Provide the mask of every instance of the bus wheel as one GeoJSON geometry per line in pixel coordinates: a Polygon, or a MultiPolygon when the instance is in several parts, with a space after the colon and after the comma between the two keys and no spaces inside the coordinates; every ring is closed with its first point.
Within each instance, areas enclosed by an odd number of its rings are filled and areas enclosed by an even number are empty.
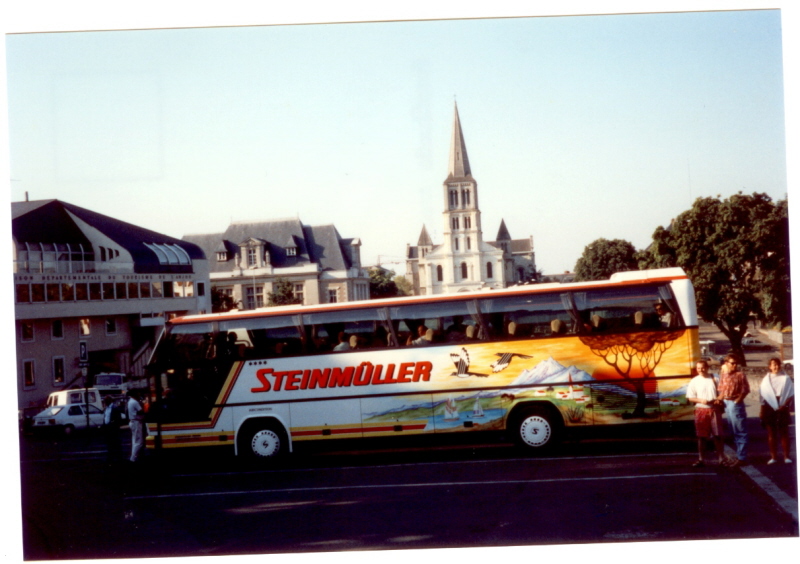
{"type": "Polygon", "coordinates": [[[560,433],[560,427],[556,418],[546,410],[542,409],[526,409],[516,418],[515,433],[515,439],[518,444],[523,447],[530,450],[541,451],[549,450],[558,442],[560,433]]]}
{"type": "Polygon", "coordinates": [[[261,423],[263,424],[251,426],[243,433],[242,440],[239,446],[239,452],[248,458],[261,460],[277,458],[286,451],[287,442],[284,434],[281,430],[278,425],[266,423],[261,423]]]}

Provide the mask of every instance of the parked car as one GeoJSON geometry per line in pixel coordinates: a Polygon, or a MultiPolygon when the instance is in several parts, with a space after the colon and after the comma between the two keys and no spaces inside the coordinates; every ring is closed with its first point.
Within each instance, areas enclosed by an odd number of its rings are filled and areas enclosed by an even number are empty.
{"type": "Polygon", "coordinates": [[[742,347],[759,348],[773,348],[768,344],[763,342],[756,338],[752,337],[745,337],[742,341],[742,347]]]}
{"type": "Polygon", "coordinates": [[[87,417],[86,412],[88,408],[88,428],[102,427],[104,418],[103,411],[91,404],[73,404],[71,405],[53,406],[47,408],[33,418],[33,426],[34,432],[48,431],[61,431],[68,436],[76,430],[87,428],[87,417]]]}
{"type": "Polygon", "coordinates": [[[103,406],[100,392],[95,388],[81,388],[58,391],[51,393],[48,397],[45,409],[33,417],[33,423],[32,428],[34,432],[61,430],[66,434],[70,434],[77,429],[83,429],[87,427],[87,407],[89,415],[89,427],[98,427],[103,425],[103,406]]]}

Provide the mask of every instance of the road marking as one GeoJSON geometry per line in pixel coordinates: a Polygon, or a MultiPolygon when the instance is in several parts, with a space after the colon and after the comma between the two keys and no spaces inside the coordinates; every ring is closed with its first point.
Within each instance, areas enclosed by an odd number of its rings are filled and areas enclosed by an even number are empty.
{"type": "MultiPolygon", "coordinates": [[[[588,456],[558,457],[536,457],[505,459],[494,459],[434,462],[403,463],[380,465],[356,466],[347,466],[335,467],[336,470],[379,469],[440,465],[477,464],[520,462],[554,461],[577,460],[613,459],[630,458],[659,457],[666,456],[662,453],[647,454],[610,455],[588,456]]],[[[293,473],[306,472],[317,472],[323,468],[287,468],[285,469],[268,469],[248,471],[236,471],[228,472],[206,473],[176,474],[172,476],[178,478],[217,476],[276,473],[287,472],[293,473]]],[[[696,453],[670,453],[670,456],[696,456],[696,453]]],[[[330,470],[335,468],[325,468],[330,470]]]]}
{"type": "MultiPolygon", "coordinates": [[[[791,516],[796,523],[798,519],[797,501],[781,489],[771,480],[765,476],[750,464],[737,467],[746,475],[759,487],[772,498],[778,506],[791,516]]],[[[725,450],[726,455],[732,458],[736,458],[736,453],[732,448],[726,445],[725,450]]]]}
{"type": "Polygon", "coordinates": [[[645,475],[610,476],[578,478],[561,478],[524,480],[444,482],[405,484],[387,484],[352,486],[329,486],[306,488],[295,488],[208,492],[197,492],[193,493],[128,496],[125,500],[150,499],[160,499],[236,495],[245,495],[279,493],[288,493],[380,489],[442,487],[471,486],[487,486],[525,484],[557,483],[618,480],[655,479],[708,476],[717,476],[716,472],[687,472],[685,473],[645,475]]]}

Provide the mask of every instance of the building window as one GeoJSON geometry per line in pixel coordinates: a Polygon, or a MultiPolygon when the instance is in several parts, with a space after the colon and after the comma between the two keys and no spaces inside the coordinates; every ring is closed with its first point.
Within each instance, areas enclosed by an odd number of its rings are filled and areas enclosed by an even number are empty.
{"type": "Polygon", "coordinates": [[[48,302],[56,302],[60,301],[60,284],[46,284],[46,296],[48,302]]]}
{"type": "Polygon", "coordinates": [[[174,297],[174,289],[173,282],[171,281],[165,281],[163,284],[163,296],[166,298],[170,298],[174,297]]]}
{"type": "Polygon", "coordinates": [[[250,267],[257,265],[257,249],[254,247],[249,247],[247,250],[247,266],[250,267]]]}
{"type": "Polygon", "coordinates": [[[33,342],[35,339],[34,330],[34,326],[32,321],[20,321],[21,342],[33,342]]]}
{"type": "Polygon", "coordinates": [[[32,302],[45,302],[45,297],[44,284],[31,284],[32,292],[32,302]]]}
{"type": "Polygon", "coordinates": [[[134,282],[128,282],[128,298],[133,299],[138,299],[139,295],[139,287],[138,283],[134,282]]]}
{"type": "Polygon", "coordinates": [[[102,286],[103,296],[103,300],[114,300],[114,283],[103,283],[102,286]]]}
{"type": "Polygon", "coordinates": [[[216,253],[218,263],[219,262],[226,262],[228,259],[228,255],[227,251],[221,251],[216,253]]]}
{"type": "Polygon", "coordinates": [[[246,294],[247,308],[252,309],[264,307],[264,295],[263,286],[256,287],[248,286],[246,289],[246,294]]]}
{"type": "Polygon", "coordinates": [[[140,285],[140,297],[143,298],[149,298],[151,297],[150,288],[150,283],[148,282],[141,282],[140,285]]]}
{"type": "Polygon", "coordinates": [[[53,383],[54,386],[62,386],[65,382],[65,361],[64,357],[53,357],[52,369],[53,383]]]}
{"type": "Polygon", "coordinates": [[[162,282],[151,282],[151,297],[155,298],[159,298],[163,297],[163,289],[162,291],[163,286],[162,282]]]}
{"type": "Polygon", "coordinates": [[[466,240],[466,246],[467,250],[470,250],[471,248],[471,241],[470,237],[467,237],[466,240]]]}
{"type": "Polygon", "coordinates": [[[457,238],[455,239],[454,240],[455,250],[458,251],[459,249],[459,242],[457,238]]]}
{"type": "Polygon", "coordinates": [[[458,230],[459,228],[459,220],[457,217],[453,217],[452,220],[452,227],[454,230],[458,230]]]}
{"type": "Polygon", "coordinates": [[[205,290],[204,283],[197,282],[197,297],[201,297],[205,296],[205,290]]]}
{"type": "Polygon", "coordinates": [[[75,293],[77,301],[84,301],[88,300],[88,288],[87,284],[83,283],[79,283],[75,285],[75,293]]]}
{"type": "Polygon", "coordinates": [[[70,283],[62,283],[61,294],[62,301],[75,301],[75,285],[70,283]]]}
{"type": "Polygon", "coordinates": [[[487,278],[493,278],[493,267],[491,262],[487,262],[486,266],[487,278]]]}
{"type": "Polygon", "coordinates": [[[126,293],[127,286],[125,282],[115,282],[115,287],[116,299],[127,299],[127,291],[126,293]]]}
{"type": "Polygon", "coordinates": [[[105,323],[106,331],[106,335],[115,335],[117,332],[117,326],[115,318],[106,318],[105,323]]]}
{"type": "Polygon", "coordinates": [[[331,303],[337,303],[338,301],[338,290],[336,289],[329,289],[328,292],[328,302],[331,303]]]}
{"type": "Polygon", "coordinates": [[[443,270],[441,265],[437,265],[436,269],[437,281],[442,283],[443,279],[443,270]]]}
{"type": "Polygon", "coordinates": [[[518,281],[520,281],[520,282],[524,281],[525,276],[524,273],[524,268],[520,267],[518,269],[518,281]]]}
{"type": "Polygon", "coordinates": [[[59,319],[54,319],[51,323],[51,338],[57,340],[64,339],[63,328],[63,321],[59,319]]]}
{"type": "Polygon", "coordinates": [[[471,218],[469,217],[465,217],[464,219],[464,223],[465,229],[470,229],[471,227],[471,218]]]}
{"type": "Polygon", "coordinates": [[[297,247],[288,247],[287,246],[286,251],[287,256],[296,256],[297,252],[297,247]]]}
{"type": "Polygon", "coordinates": [[[461,275],[462,279],[467,279],[468,277],[468,268],[466,263],[462,261],[461,266],[461,275]]]}
{"type": "Polygon", "coordinates": [[[79,320],[79,330],[81,336],[89,336],[91,332],[91,326],[89,318],[83,318],[79,320]]]}
{"type": "Polygon", "coordinates": [[[456,190],[450,190],[449,195],[450,195],[450,199],[449,204],[450,204],[450,208],[454,208],[457,207],[458,203],[458,194],[456,190]]]}
{"type": "Polygon", "coordinates": [[[35,365],[34,360],[23,360],[23,368],[24,388],[31,388],[35,386],[35,365]]]}
{"type": "Polygon", "coordinates": [[[293,293],[294,297],[298,300],[300,304],[304,304],[304,285],[301,283],[297,283],[293,285],[293,293]]]}
{"type": "Polygon", "coordinates": [[[30,302],[30,288],[28,284],[16,284],[16,293],[17,303],[26,303],[30,302]]]}

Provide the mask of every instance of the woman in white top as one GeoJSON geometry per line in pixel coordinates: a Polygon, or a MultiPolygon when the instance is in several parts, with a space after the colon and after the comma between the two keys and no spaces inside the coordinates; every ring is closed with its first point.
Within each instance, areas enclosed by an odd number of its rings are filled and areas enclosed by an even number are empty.
{"type": "Polygon", "coordinates": [[[781,362],[777,357],[769,360],[769,372],[763,379],[760,386],[761,405],[760,418],[768,433],[768,444],[771,457],[767,464],[775,464],[777,457],[777,444],[779,435],[785,463],[793,462],[789,457],[789,438],[788,429],[790,422],[790,414],[794,393],[792,379],[781,370],[781,362]]]}

